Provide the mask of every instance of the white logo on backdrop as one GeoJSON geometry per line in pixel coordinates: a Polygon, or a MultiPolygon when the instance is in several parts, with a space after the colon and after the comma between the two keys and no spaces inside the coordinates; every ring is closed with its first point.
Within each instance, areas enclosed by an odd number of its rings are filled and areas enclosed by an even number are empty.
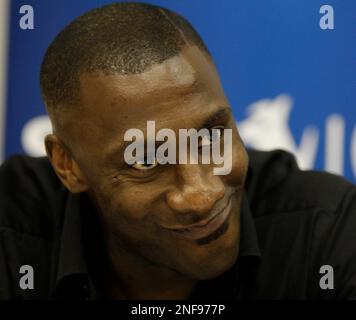
{"type": "MultiPolygon", "coordinates": [[[[300,141],[298,145],[289,126],[289,118],[293,103],[290,95],[282,94],[273,99],[262,99],[252,104],[247,107],[247,118],[237,123],[238,130],[245,144],[256,149],[262,150],[283,149],[291,152],[295,154],[299,166],[303,169],[312,169],[314,166],[319,144],[319,129],[313,125],[307,125],[303,131],[300,141]]],[[[345,158],[345,150],[350,150],[349,159],[356,178],[356,125],[353,131],[350,148],[345,148],[346,144],[345,139],[345,120],[341,115],[335,114],[331,114],[326,118],[325,129],[325,144],[324,167],[326,171],[342,175],[344,174],[345,158]]]]}
{"type": "Polygon", "coordinates": [[[52,126],[48,116],[44,115],[43,116],[39,116],[31,119],[27,122],[22,131],[21,138],[22,146],[24,150],[28,155],[36,157],[38,156],[42,156],[46,154],[45,149],[44,143],[44,139],[46,135],[52,132],[52,126]]]}
{"type": "Polygon", "coordinates": [[[313,168],[317,151],[319,136],[318,129],[312,125],[305,128],[299,146],[295,142],[293,134],[288,125],[290,112],[292,107],[292,99],[287,95],[281,95],[273,99],[266,99],[260,100],[248,106],[247,110],[248,118],[238,123],[238,130],[245,144],[260,150],[270,150],[278,148],[286,150],[295,154],[299,165],[303,169],[308,169],[313,168]]]}
{"type": "MultiPolygon", "coordinates": [[[[299,144],[295,139],[293,134],[289,126],[289,118],[293,105],[293,101],[289,95],[284,94],[271,99],[263,99],[253,103],[247,107],[247,118],[237,123],[239,132],[243,140],[246,145],[261,150],[283,149],[295,154],[299,166],[303,169],[313,169],[318,151],[320,131],[316,126],[307,123],[302,133],[299,144]]],[[[326,118],[325,127],[325,152],[324,156],[325,170],[341,175],[344,174],[345,155],[350,162],[355,178],[356,176],[356,125],[354,128],[351,138],[351,143],[350,148],[347,148],[345,140],[345,121],[343,117],[337,114],[331,114],[326,118]]],[[[41,156],[45,155],[44,140],[45,135],[52,132],[51,122],[47,116],[40,116],[32,119],[24,126],[22,133],[22,145],[25,152],[32,156],[41,156]]]]}

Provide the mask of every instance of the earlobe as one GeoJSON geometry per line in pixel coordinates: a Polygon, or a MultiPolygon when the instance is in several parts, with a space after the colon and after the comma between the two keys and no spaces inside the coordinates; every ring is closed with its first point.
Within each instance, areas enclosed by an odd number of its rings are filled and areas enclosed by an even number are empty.
{"type": "Polygon", "coordinates": [[[72,156],[69,150],[58,137],[54,134],[50,134],[45,137],[45,147],[47,155],[57,176],[68,190],[73,193],[80,193],[88,190],[89,187],[85,178],[75,160],[72,156]]]}
{"type": "Polygon", "coordinates": [[[72,157],[72,175],[71,180],[72,178],[72,183],[70,187],[68,189],[73,193],[79,193],[87,191],[89,188],[87,180],[76,162],[72,157]]]}

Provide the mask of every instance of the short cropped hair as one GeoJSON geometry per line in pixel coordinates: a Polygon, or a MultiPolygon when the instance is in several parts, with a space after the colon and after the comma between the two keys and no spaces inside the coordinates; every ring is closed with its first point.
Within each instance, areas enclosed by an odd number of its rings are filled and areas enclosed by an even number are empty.
{"type": "Polygon", "coordinates": [[[155,64],[159,64],[169,58],[178,54],[185,45],[189,44],[196,45],[210,55],[202,39],[189,22],[181,16],[171,11],[161,7],[142,3],[124,2],[107,5],[93,10],[77,18],[73,21],[58,34],[45,53],[40,72],[40,82],[42,95],[49,115],[54,111],[60,111],[69,105],[73,105],[78,102],[79,78],[82,73],[100,71],[109,74],[115,73],[122,74],[138,74],[147,70],[155,64]]]}

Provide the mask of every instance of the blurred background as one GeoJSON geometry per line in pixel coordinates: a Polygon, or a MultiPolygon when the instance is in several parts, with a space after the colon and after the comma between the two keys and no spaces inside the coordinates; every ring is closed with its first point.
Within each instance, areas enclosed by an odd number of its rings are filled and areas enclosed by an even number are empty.
{"type": "MultiPolygon", "coordinates": [[[[179,13],[187,18],[203,37],[215,60],[228,98],[234,111],[240,133],[246,145],[258,149],[266,150],[278,148],[293,152],[302,168],[324,170],[341,175],[352,181],[356,182],[356,0],[264,0],[192,0],[188,1],[176,0],[149,1],[145,2],[163,6],[179,13]]],[[[14,153],[23,153],[35,156],[44,155],[43,137],[51,128],[41,99],[39,85],[39,69],[45,50],[58,32],[72,20],[86,11],[114,1],[92,0],[0,0],[0,163],[14,153]]]]}

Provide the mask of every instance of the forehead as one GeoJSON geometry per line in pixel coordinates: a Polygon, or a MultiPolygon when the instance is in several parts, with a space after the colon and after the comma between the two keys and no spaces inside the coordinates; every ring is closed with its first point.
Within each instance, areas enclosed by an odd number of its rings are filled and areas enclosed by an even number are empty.
{"type": "Polygon", "coordinates": [[[146,128],[146,120],[155,120],[158,127],[164,127],[169,128],[180,127],[184,128],[187,124],[187,120],[196,118],[209,111],[209,105],[223,103],[224,95],[214,64],[206,54],[196,47],[189,46],[183,49],[179,55],[171,58],[143,73],[130,75],[94,73],[82,75],[80,81],[80,97],[81,105],[78,124],[76,127],[79,135],[83,131],[92,133],[92,140],[100,137],[101,141],[107,141],[114,137],[123,136],[126,130],[132,128],[146,128]]]}

